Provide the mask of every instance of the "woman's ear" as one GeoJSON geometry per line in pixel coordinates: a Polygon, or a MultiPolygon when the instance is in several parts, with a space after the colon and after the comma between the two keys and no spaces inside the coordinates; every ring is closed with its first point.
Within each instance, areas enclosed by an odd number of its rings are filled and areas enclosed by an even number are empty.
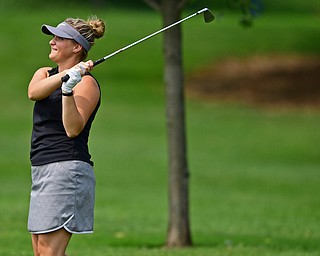
{"type": "Polygon", "coordinates": [[[74,45],[73,49],[73,53],[77,53],[81,51],[82,50],[82,46],[81,45],[77,43],[77,44],[74,45]]]}

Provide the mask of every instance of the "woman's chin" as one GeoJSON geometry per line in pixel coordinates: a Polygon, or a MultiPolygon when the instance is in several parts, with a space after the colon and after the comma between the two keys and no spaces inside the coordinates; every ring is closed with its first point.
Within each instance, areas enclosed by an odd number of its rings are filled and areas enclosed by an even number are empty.
{"type": "Polygon", "coordinates": [[[50,52],[49,57],[53,62],[56,58],[56,55],[51,53],[50,52]]]}

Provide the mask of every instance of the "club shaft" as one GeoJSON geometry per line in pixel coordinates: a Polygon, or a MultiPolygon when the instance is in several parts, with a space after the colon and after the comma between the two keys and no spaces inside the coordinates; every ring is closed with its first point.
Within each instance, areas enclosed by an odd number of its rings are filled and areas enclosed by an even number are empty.
{"type": "MultiPolygon", "coordinates": [[[[145,37],[126,46],[102,58],[95,61],[94,62],[94,66],[95,66],[116,55],[146,40],[175,26],[197,15],[204,12],[209,11],[209,9],[207,8],[203,8],[197,12],[188,16],[157,31],[145,37]]],[[[60,79],[64,82],[68,81],[69,77],[67,74],[60,79]]]]}
{"type": "Polygon", "coordinates": [[[200,10],[197,12],[178,21],[159,30],[145,37],[126,46],[104,57],[94,62],[94,66],[101,63],[107,59],[112,57],[117,54],[130,48],[152,37],[162,32],[171,28],[176,25],[181,23],[188,19],[189,19],[203,12],[208,10],[208,8],[203,8],[205,9],[200,10]]]}

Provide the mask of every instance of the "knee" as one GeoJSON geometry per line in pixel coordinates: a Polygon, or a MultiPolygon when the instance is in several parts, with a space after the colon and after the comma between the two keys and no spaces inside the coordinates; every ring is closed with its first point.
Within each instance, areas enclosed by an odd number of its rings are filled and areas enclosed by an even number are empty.
{"type": "Polygon", "coordinates": [[[65,251],[69,241],[71,237],[71,234],[67,232],[63,229],[57,231],[41,235],[39,235],[37,243],[37,256],[65,256],[65,251]]]}
{"type": "Polygon", "coordinates": [[[44,244],[40,244],[39,242],[38,247],[38,252],[37,256],[52,256],[56,255],[54,251],[48,246],[44,244]]]}
{"type": "Polygon", "coordinates": [[[38,244],[38,254],[37,256],[62,256],[65,254],[61,252],[61,248],[60,248],[57,246],[55,246],[41,239],[39,239],[38,244]]]}

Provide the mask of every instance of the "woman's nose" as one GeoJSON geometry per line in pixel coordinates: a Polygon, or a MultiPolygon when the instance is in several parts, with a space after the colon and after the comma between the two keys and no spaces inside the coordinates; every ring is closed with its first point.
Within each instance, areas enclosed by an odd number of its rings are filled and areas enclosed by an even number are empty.
{"type": "Polygon", "coordinates": [[[51,45],[55,44],[55,37],[53,37],[49,42],[50,46],[51,45]]]}

